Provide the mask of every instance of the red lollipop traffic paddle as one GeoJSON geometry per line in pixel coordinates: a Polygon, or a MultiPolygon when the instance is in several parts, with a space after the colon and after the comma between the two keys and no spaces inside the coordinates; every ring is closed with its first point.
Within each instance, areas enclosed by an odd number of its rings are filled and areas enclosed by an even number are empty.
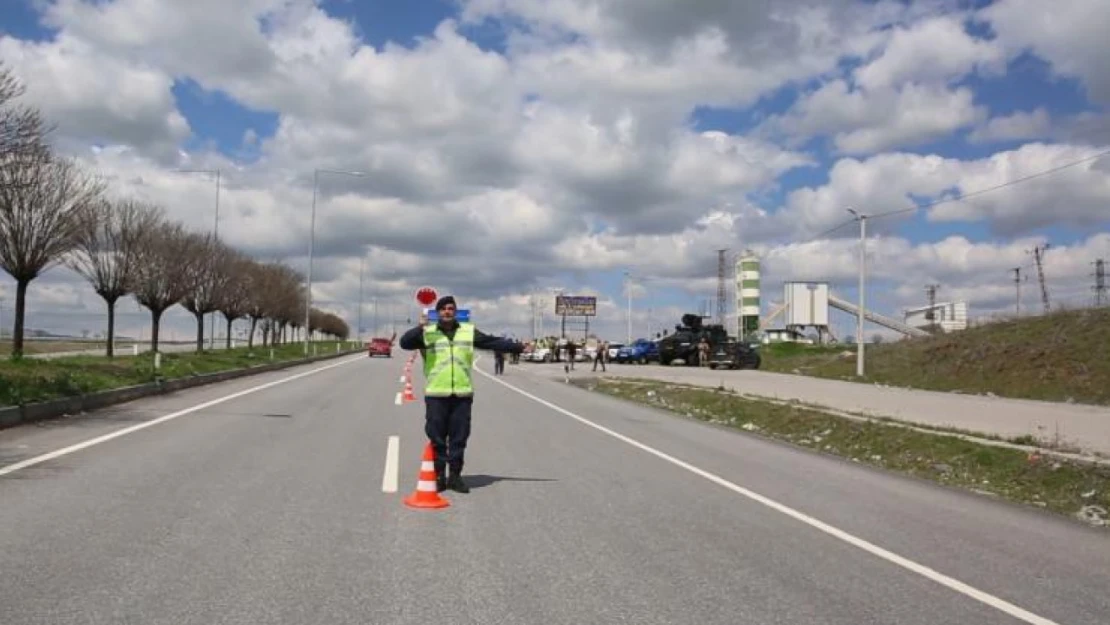
{"type": "Polygon", "coordinates": [[[416,301],[420,304],[426,307],[433,305],[438,300],[438,295],[434,288],[425,286],[416,291],[416,301]]]}

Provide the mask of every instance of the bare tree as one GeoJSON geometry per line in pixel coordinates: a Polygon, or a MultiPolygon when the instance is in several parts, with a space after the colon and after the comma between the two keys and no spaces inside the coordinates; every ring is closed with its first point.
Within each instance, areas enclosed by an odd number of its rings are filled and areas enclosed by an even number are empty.
{"type": "Polygon", "coordinates": [[[45,149],[44,138],[49,131],[40,112],[35,108],[24,106],[15,106],[13,101],[24,94],[25,88],[4,64],[0,61],[0,166],[6,166],[11,158],[17,154],[45,149]]]}
{"type": "Polygon", "coordinates": [[[190,286],[189,280],[196,255],[195,251],[196,241],[195,235],[188,233],[180,223],[163,222],[148,232],[141,240],[131,291],[138,302],[151,311],[152,323],[152,351],[158,352],[160,320],[165,311],[181,301],[187,294],[190,286]]]}
{"type": "Polygon", "coordinates": [[[161,208],[133,200],[114,200],[103,199],[92,204],[79,218],[76,236],[76,247],[67,264],[86,279],[106,302],[108,310],[107,343],[106,356],[114,357],[115,307],[118,300],[129,293],[132,287],[143,240],[162,220],[161,208]]]}
{"type": "Polygon", "coordinates": [[[271,334],[276,325],[273,316],[276,303],[280,301],[280,293],[284,286],[283,275],[287,268],[279,262],[271,262],[264,264],[255,264],[250,271],[250,285],[247,309],[246,313],[251,322],[249,346],[253,346],[253,338],[256,330],[261,330],[263,346],[270,345],[271,334]]]}
{"type": "Polygon", "coordinates": [[[302,280],[300,274],[284,264],[275,263],[268,265],[260,294],[261,298],[261,311],[266,320],[263,324],[264,342],[272,345],[279,344],[281,331],[302,311],[299,294],[300,286],[302,280]]]}
{"type": "Polygon", "coordinates": [[[347,323],[335,314],[314,309],[310,311],[310,317],[313,319],[314,329],[318,330],[327,336],[333,337],[344,341],[349,335],[349,327],[347,323]]]}
{"type": "Polygon", "coordinates": [[[9,154],[0,168],[0,242],[0,266],[15,279],[17,288],[12,355],[17,358],[23,354],[24,322],[26,293],[29,283],[54,264],[61,261],[75,247],[82,213],[87,210],[98,197],[103,188],[100,182],[79,168],[73,161],[54,157],[46,150],[28,150],[9,154]]]}
{"type": "Polygon", "coordinates": [[[195,234],[189,273],[187,280],[188,288],[180,304],[195,316],[197,324],[196,352],[203,352],[204,338],[204,316],[217,310],[219,293],[225,290],[229,277],[227,264],[230,258],[231,250],[225,246],[210,234],[195,234]]]}
{"type": "MultiPolygon", "coordinates": [[[[232,349],[232,328],[233,322],[248,315],[250,311],[252,290],[258,271],[258,265],[251,259],[237,252],[232,252],[226,261],[227,280],[222,289],[216,293],[216,308],[225,318],[227,324],[226,349],[232,349]]],[[[252,322],[251,336],[248,343],[253,346],[254,323],[252,322]]]]}

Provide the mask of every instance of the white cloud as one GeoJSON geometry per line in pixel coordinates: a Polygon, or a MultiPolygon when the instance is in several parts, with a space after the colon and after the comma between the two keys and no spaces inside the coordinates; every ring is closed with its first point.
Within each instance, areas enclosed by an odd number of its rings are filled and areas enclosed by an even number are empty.
{"type": "MultiPolygon", "coordinates": [[[[1110,204],[1110,157],[1104,157],[1058,172],[1035,183],[1017,185],[967,200],[940,205],[930,210],[930,219],[936,221],[986,221],[994,231],[1004,235],[1017,235],[1050,225],[1070,227],[1089,231],[1100,226],[1105,227],[1110,217],[1106,207],[1110,204]]],[[[958,185],[965,192],[995,187],[1092,157],[1101,151],[1088,147],[1032,143],[1015,150],[996,154],[991,157],[968,164],[959,174],[958,185]]]]}
{"type": "Polygon", "coordinates": [[[910,82],[942,84],[962,77],[977,68],[984,68],[988,73],[997,74],[1001,69],[998,64],[1004,59],[1002,50],[992,42],[975,38],[966,31],[959,16],[944,16],[925,20],[894,30],[880,56],[855,70],[854,83],[867,90],[882,89],[910,82]]]}
{"type": "Polygon", "coordinates": [[[178,112],[171,91],[173,80],[159,69],[140,63],[130,63],[108,54],[85,41],[64,33],[53,42],[38,43],[21,41],[10,37],[0,37],[0,59],[6,62],[27,88],[26,102],[39,108],[57,125],[59,134],[89,142],[105,142],[135,145],[166,160],[174,155],[178,143],[190,134],[188,121],[178,112]]]}
{"type": "MultiPolygon", "coordinates": [[[[1036,144],[976,161],[885,151],[918,146],[971,127],[973,142],[1059,137],[1059,123],[1044,108],[993,119],[963,78],[974,72],[994,75],[1019,47],[1032,45],[1061,71],[1099,85],[1079,42],[1065,46],[1062,31],[1086,28],[1066,19],[1048,44],[1015,25],[1006,1],[986,13],[999,39],[972,37],[956,0],[856,2],[852,0],[745,3],[711,0],[685,4],[652,0],[468,0],[458,19],[445,21],[410,47],[366,45],[353,25],[330,17],[312,0],[248,0],[227,8],[210,0],[189,3],[59,0],[48,6],[45,23],[61,30],[52,42],[0,39],[0,52],[32,86],[29,97],[59,123],[59,141],[110,178],[116,190],[156,200],[193,229],[211,228],[214,205],[213,182],[204,175],[173,173],[172,168],[222,168],[221,238],[265,260],[280,259],[305,269],[314,167],[360,171],[363,177],[320,174],[313,270],[316,300],[354,319],[360,255],[365,254],[367,290],[405,310],[414,285],[428,283],[459,294],[490,323],[528,326],[527,290],[555,285],[589,293],[599,273],[630,269],[646,277],[636,323],[648,324],[647,306],[665,327],[715,288],[716,249],[793,243],[770,256],[793,274],[825,276],[852,284],[855,258],[851,227],[837,233],[848,240],[798,243],[847,220],[846,207],[876,212],[909,207],[910,197],[940,197],[954,189],[970,192],[1093,153],[1081,136],[1059,145],[1036,144]],[[190,130],[171,96],[174,80],[187,78],[253,109],[278,113],[276,133],[259,138],[258,129],[236,128],[230,138],[259,157],[249,165],[209,151],[182,148],[190,130]],[[782,175],[823,162],[796,147],[811,137],[828,137],[844,157],[828,167],[828,181],[779,191],[782,175]],[[695,127],[690,116],[697,107],[712,107],[761,127],[759,132],[735,135],[695,127]],[[505,31],[505,55],[467,40],[460,28],[491,18],[505,31]],[[807,88],[789,112],[769,118],[759,99],[800,84],[807,88]],[[682,294],[655,302],[665,286],[682,294]]],[[[1030,184],[930,210],[933,221],[981,222],[1002,237],[1027,236],[1048,223],[1078,230],[1104,228],[1108,177],[1102,164],[1075,168],[1030,184]]],[[[891,236],[893,221],[873,226],[882,241],[875,254],[891,281],[966,259],[936,275],[956,288],[995,288],[971,279],[993,253],[1011,255],[1010,242],[972,243],[958,238],[917,246],[891,236]]],[[[75,277],[58,271],[34,294],[60,310],[71,304],[101,310],[75,277]]],[[[601,329],[623,337],[622,293],[601,294],[601,329]]],[[[1072,123],[1095,124],[1081,113],[1072,123]]],[[[891,303],[918,296],[909,290],[891,303]]]]}
{"type": "Polygon", "coordinates": [[[1010,115],[993,118],[969,135],[969,140],[975,143],[984,143],[996,141],[1008,141],[1033,139],[1045,137],[1051,131],[1051,117],[1045,108],[1040,107],[1032,111],[1016,111],[1010,115]]]}
{"type": "Polygon", "coordinates": [[[961,14],[928,18],[893,28],[869,58],[846,76],[829,80],[801,97],[785,115],[770,117],[762,130],[771,134],[782,132],[798,141],[829,134],[837,151],[848,154],[872,154],[895,148],[915,147],[984,121],[988,114],[987,108],[975,100],[975,95],[969,87],[952,85],[974,71],[991,76],[1001,75],[1006,59],[1003,50],[992,42],[975,38],[965,29],[961,14]]]}
{"type": "Polygon", "coordinates": [[[999,0],[981,10],[981,15],[990,25],[997,35],[997,40],[1012,56],[1024,51],[1030,51],[1051,63],[1053,70],[1060,76],[1079,79],[1094,100],[1104,104],[1110,103],[1110,77],[1105,70],[1105,60],[1110,54],[1110,40],[1105,36],[1110,27],[1110,14],[1104,0],[1054,0],[1050,3],[1039,0],[999,0]]]}
{"type": "Polygon", "coordinates": [[[788,132],[802,138],[832,133],[836,149],[847,154],[871,154],[894,148],[917,146],[983,120],[987,114],[986,108],[976,105],[972,91],[965,87],[953,89],[937,85],[909,83],[896,88],[881,87],[874,90],[852,89],[844,80],[834,80],[803,98],[787,116],[771,122],[773,127],[776,123],[788,132]]]}
{"type": "MultiPolygon", "coordinates": [[[[798,189],[789,193],[784,210],[774,216],[791,225],[790,233],[797,237],[812,237],[845,221],[849,207],[872,215],[913,208],[913,198],[946,200],[995,188],[1023,178],[1089,158],[1104,150],[1077,145],[1031,143],[1014,150],[997,153],[987,158],[969,161],[904,153],[882,154],[865,159],[844,158],[836,162],[829,171],[829,184],[798,189]]],[[[1049,225],[1068,228],[1082,232],[1105,226],[1110,218],[1106,208],[1110,201],[1110,157],[1104,157],[1039,178],[959,201],[947,201],[928,210],[929,219],[938,222],[983,222],[995,233],[1005,236],[1019,236],[1049,225]]],[[[874,226],[882,228],[882,222],[874,222],[874,226]]]]}

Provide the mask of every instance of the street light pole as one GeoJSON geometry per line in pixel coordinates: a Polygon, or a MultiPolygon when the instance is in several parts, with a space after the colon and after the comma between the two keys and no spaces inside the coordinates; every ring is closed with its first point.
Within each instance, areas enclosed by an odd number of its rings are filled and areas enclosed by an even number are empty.
{"type": "Polygon", "coordinates": [[[309,253],[307,272],[307,284],[305,298],[304,325],[304,355],[307,356],[309,351],[309,343],[311,335],[310,328],[310,317],[312,302],[312,274],[314,255],[315,224],[318,190],[319,173],[328,173],[358,177],[367,175],[361,172],[325,169],[316,168],[313,172],[313,195],[310,222],[310,237],[308,253],[309,253]]]}
{"type": "Polygon", "coordinates": [[[363,306],[363,285],[364,263],[365,259],[363,255],[360,259],[359,288],[358,319],[358,330],[357,334],[359,343],[362,344],[363,338],[363,324],[362,320],[363,306]]]}
{"type": "MultiPolygon", "coordinates": [[[[219,238],[218,226],[219,222],[220,193],[221,181],[221,170],[216,168],[216,190],[215,209],[214,232],[214,238],[217,242],[219,238]]],[[[216,313],[212,313],[210,320],[210,333],[209,350],[215,350],[215,331],[216,313]]]]}
{"type": "Polygon", "coordinates": [[[314,245],[315,218],[316,214],[318,179],[319,170],[317,168],[313,175],[313,193],[310,223],[310,237],[308,255],[309,255],[308,262],[306,279],[307,285],[305,297],[306,301],[303,332],[303,346],[304,354],[307,358],[309,352],[310,330],[310,314],[312,303],[312,276],[314,245]]]}
{"type": "Polygon", "coordinates": [[[624,271],[627,302],[627,340],[626,344],[630,345],[632,342],[632,310],[631,279],[629,271],[624,271]]]}
{"type": "Polygon", "coordinates": [[[851,209],[847,209],[851,214],[855,215],[860,224],[859,282],[857,327],[857,367],[856,374],[858,378],[864,376],[864,352],[865,348],[864,333],[865,289],[866,267],[866,225],[867,215],[851,209]]]}

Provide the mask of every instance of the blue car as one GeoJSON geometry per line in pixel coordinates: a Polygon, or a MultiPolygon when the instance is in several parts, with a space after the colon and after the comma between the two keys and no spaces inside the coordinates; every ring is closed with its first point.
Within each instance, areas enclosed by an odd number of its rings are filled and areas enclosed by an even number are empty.
{"type": "Polygon", "coordinates": [[[659,352],[657,343],[647,339],[637,339],[630,344],[619,348],[615,361],[619,363],[633,363],[646,364],[649,362],[654,362],[659,360],[659,352]]]}

